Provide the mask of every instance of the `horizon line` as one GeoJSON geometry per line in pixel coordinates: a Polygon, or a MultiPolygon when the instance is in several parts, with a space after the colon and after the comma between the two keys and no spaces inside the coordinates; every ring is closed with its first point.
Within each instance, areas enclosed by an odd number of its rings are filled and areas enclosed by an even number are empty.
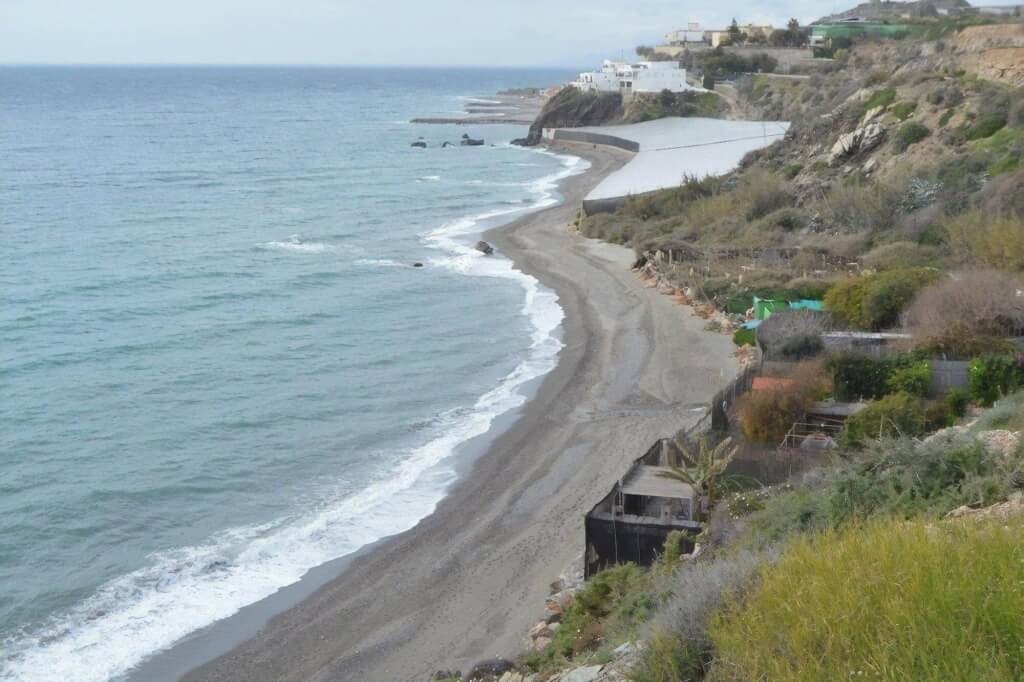
{"type": "Polygon", "coordinates": [[[453,69],[570,69],[581,68],[581,65],[547,65],[531,64],[509,65],[465,64],[445,64],[433,65],[411,64],[383,64],[292,62],[144,62],[46,62],[40,61],[10,62],[0,61],[0,68],[19,67],[95,67],[160,68],[200,67],[219,68],[357,68],[380,69],[397,68],[430,70],[453,69]]]}

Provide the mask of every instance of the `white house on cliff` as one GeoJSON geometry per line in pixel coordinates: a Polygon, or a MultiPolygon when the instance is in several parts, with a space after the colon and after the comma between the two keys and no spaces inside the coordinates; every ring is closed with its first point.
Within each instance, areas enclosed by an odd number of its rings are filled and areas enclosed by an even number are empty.
{"type": "Polygon", "coordinates": [[[601,71],[581,73],[578,79],[569,84],[583,91],[620,92],[625,95],[631,95],[635,93],[656,93],[666,90],[676,93],[694,89],[686,82],[686,69],[680,68],[678,62],[666,61],[644,61],[633,63],[605,60],[601,71]]]}

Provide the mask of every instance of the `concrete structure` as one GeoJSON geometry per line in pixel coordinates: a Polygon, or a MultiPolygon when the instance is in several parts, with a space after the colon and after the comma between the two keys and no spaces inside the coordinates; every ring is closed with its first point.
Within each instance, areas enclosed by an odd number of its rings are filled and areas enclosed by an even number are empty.
{"type": "Polygon", "coordinates": [[[670,32],[665,37],[666,44],[670,46],[704,45],[706,41],[705,33],[698,22],[690,22],[686,28],[670,32]]]}
{"type": "Polygon", "coordinates": [[[619,92],[626,96],[641,93],[656,93],[666,90],[677,93],[693,89],[686,81],[686,71],[675,62],[657,61],[644,61],[632,63],[605,60],[601,71],[581,73],[578,79],[569,84],[583,91],[619,92]]]}
{"type": "MultiPolygon", "coordinates": [[[[762,25],[748,24],[739,27],[740,34],[745,34],[750,38],[755,36],[767,40],[771,35],[775,29],[772,25],[762,25]]],[[[717,47],[727,45],[731,42],[731,35],[728,29],[722,30],[710,30],[705,32],[705,41],[709,43],[713,47],[717,47]]]]}
{"type": "Polygon", "coordinates": [[[783,137],[790,124],[783,122],[734,121],[717,119],[672,117],[630,125],[589,127],[544,130],[544,139],[609,145],[635,152],[636,156],[622,168],[606,177],[584,200],[583,207],[587,213],[613,211],[629,197],[681,185],[686,178],[723,174],[734,169],[746,153],[762,148],[783,137]]]}
{"type": "Polygon", "coordinates": [[[608,567],[627,562],[649,567],[663,551],[665,541],[671,531],[687,532],[692,537],[684,542],[684,552],[692,552],[694,545],[693,538],[700,532],[702,525],[694,520],[698,501],[692,487],[684,483],[664,478],[659,475],[669,470],[674,446],[671,440],[665,439],[659,441],[634,463],[609,494],[604,497],[585,517],[585,577],[589,578],[608,567]]]}

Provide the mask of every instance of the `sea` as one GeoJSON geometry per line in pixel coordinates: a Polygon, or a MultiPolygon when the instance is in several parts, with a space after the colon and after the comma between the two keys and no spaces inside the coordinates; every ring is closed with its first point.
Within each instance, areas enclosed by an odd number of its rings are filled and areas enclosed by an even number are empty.
{"type": "Polygon", "coordinates": [[[0,680],[116,680],[153,654],[300,579],[308,570],[415,525],[433,510],[460,473],[459,448],[523,404],[533,384],[557,363],[563,314],[554,295],[499,254],[486,257],[473,248],[484,228],[558,201],[556,183],[587,165],[578,158],[511,146],[525,125],[411,125],[414,116],[457,116],[468,102],[506,88],[550,85],[570,79],[569,72],[545,70],[223,67],[1,67],[0,72],[0,680]],[[441,146],[464,135],[485,139],[481,147],[441,146]]]}

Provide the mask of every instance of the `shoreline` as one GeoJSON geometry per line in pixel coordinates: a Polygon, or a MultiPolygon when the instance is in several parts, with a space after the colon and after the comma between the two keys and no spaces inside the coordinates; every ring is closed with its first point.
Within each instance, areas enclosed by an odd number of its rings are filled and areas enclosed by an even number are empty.
{"type": "MultiPolygon", "coordinates": [[[[625,248],[587,240],[565,229],[587,191],[623,162],[624,155],[606,150],[565,148],[592,163],[589,170],[561,181],[561,202],[484,233],[514,265],[557,293],[564,312],[563,347],[556,368],[544,376],[531,400],[509,417],[514,423],[498,435],[432,513],[413,528],[340,561],[336,574],[316,588],[304,577],[301,602],[269,619],[251,618],[264,628],[229,652],[198,667],[184,677],[191,680],[352,679],[425,679],[438,668],[466,668],[479,659],[513,655],[524,648],[526,632],[541,612],[550,582],[582,552],[582,513],[604,494],[629,461],[653,440],[696,419],[698,409],[731,377],[735,364],[729,339],[703,331],[703,322],[666,297],[646,287],[630,269],[633,254],[625,248]]],[[[187,656],[189,640],[156,657],[187,656]]],[[[148,670],[145,663],[131,677],[148,670]]]]}

